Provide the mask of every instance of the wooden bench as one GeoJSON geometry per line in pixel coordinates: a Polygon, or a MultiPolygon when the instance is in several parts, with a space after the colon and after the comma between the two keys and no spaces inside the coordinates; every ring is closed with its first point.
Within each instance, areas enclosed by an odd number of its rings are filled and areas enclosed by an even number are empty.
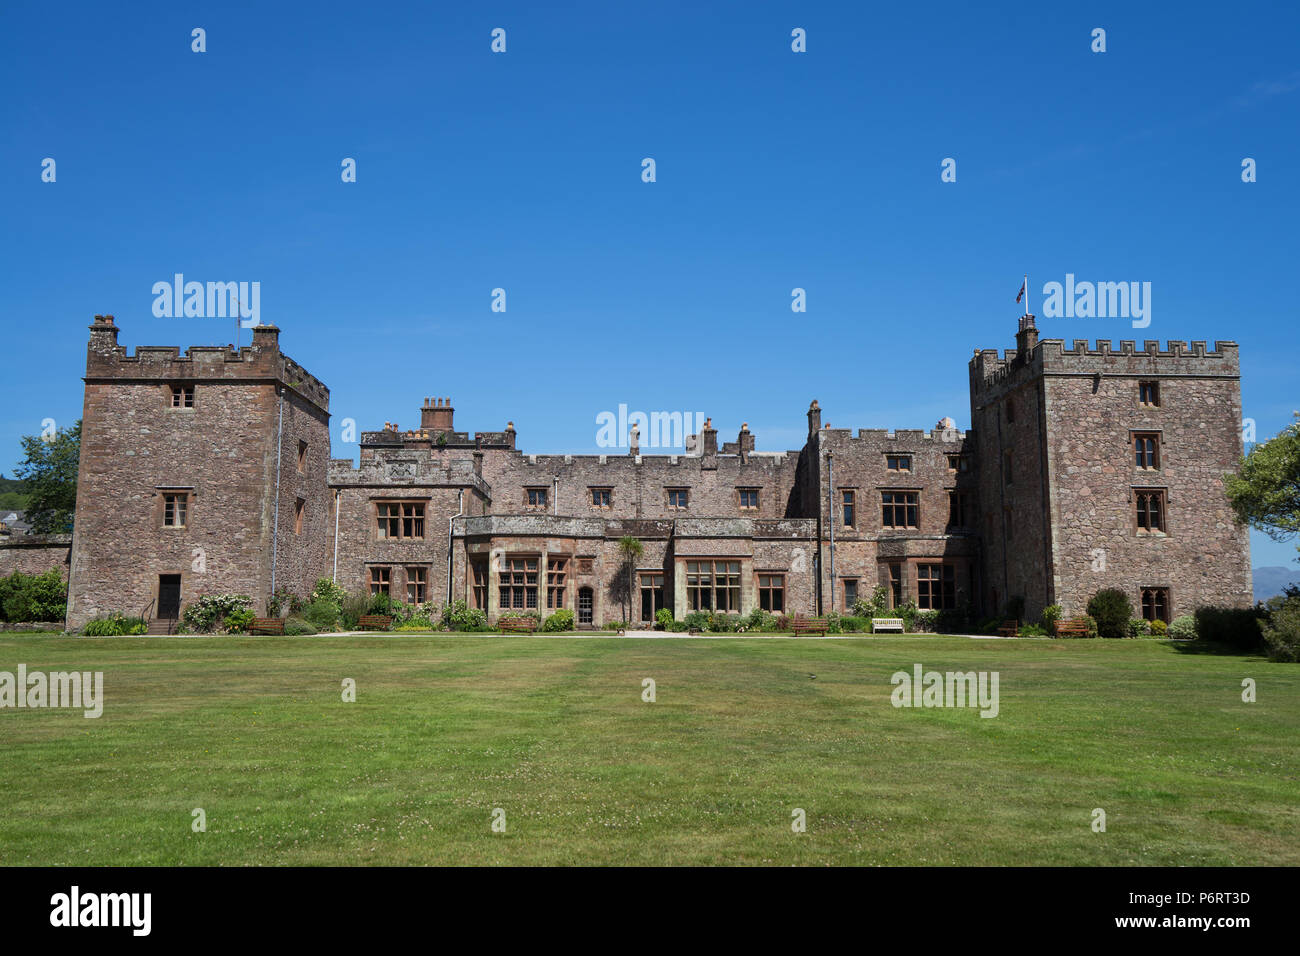
{"type": "Polygon", "coordinates": [[[385,615],[363,615],[359,617],[358,626],[361,630],[381,630],[385,629],[390,625],[392,620],[391,616],[385,615]]]}
{"type": "Polygon", "coordinates": [[[792,627],[793,633],[797,636],[802,634],[815,633],[826,635],[828,627],[825,617],[811,618],[796,617],[792,622],[792,627]]]}
{"type": "Polygon", "coordinates": [[[498,622],[498,628],[503,633],[525,633],[530,634],[535,632],[538,626],[538,622],[532,618],[518,618],[512,619],[502,620],[498,622]]]}
{"type": "Polygon", "coordinates": [[[249,628],[249,635],[270,634],[284,635],[284,619],[277,617],[267,618],[255,617],[252,622],[249,628]]]}
{"type": "Polygon", "coordinates": [[[900,633],[905,633],[904,621],[900,618],[872,618],[872,633],[888,630],[895,630],[900,633]]]}
{"type": "Polygon", "coordinates": [[[1004,620],[999,625],[997,630],[998,636],[1009,637],[1015,637],[1019,635],[1020,624],[1019,620],[1004,620]]]}
{"type": "Polygon", "coordinates": [[[1055,624],[1055,632],[1057,637],[1087,637],[1089,632],[1086,620],[1083,618],[1075,618],[1066,620],[1058,620],[1055,624]]]}

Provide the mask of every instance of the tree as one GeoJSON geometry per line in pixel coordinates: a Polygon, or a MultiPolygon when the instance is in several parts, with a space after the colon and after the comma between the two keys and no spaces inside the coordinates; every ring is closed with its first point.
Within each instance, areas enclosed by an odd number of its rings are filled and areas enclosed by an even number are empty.
{"type": "Polygon", "coordinates": [[[23,481],[28,495],[26,514],[35,534],[64,533],[71,529],[75,508],[81,424],[78,420],[74,425],[66,429],[58,429],[48,440],[44,435],[24,436],[20,439],[26,455],[25,461],[16,468],[16,476],[23,481]]]}
{"type": "Polygon", "coordinates": [[[637,538],[630,536],[623,536],[618,543],[618,550],[623,557],[627,567],[627,588],[626,599],[624,603],[624,617],[625,623],[630,621],[630,607],[632,596],[634,592],[634,576],[636,561],[643,554],[644,546],[637,538]]]}
{"type": "Polygon", "coordinates": [[[1274,540],[1286,540],[1300,532],[1300,412],[1296,412],[1294,421],[1271,440],[1255,446],[1241,461],[1238,473],[1225,475],[1225,490],[1238,520],[1269,535],[1274,540]]]}

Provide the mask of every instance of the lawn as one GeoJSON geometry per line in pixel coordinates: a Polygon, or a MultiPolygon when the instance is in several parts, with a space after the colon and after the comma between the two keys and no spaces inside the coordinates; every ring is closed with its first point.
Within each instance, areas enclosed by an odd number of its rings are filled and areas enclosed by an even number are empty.
{"type": "Polygon", "coordinates": [[[926,636],[834,640],[565,638],[383,634],[335,638],[77,638],[0,635],[0,669],[104,671],[104,716],[86,720],[80,710],[0,710],[0,864],[864,864],[1227,865],[1300,863],[1300,668],[1254,657],[1189,654],[1157,641],[1001,641],[926,636]],[[999,672],[1000,713],[988,720],[975,709],[891,707],[891,674],[919,663],[927,669],[999,672]],[[1257,681],[1258,703],[1241,702],[1241,681],[1257,681]],[[1092,832],[1093,808],[1106,810],[1106,833],[1092,832]],[[642,679],[655,680],[657,701],[642,702],[642,679]],[[356,703],[342,701],[343,679],[356,680],[356,703]],[[806,833],[790,829],[795,808],[806,811],[806,833]],[[206,833],[190,828],[195,807],[206,812],[206,833]],[[505,833],[492,832],[493,809],[504,810],[505,833]]]}

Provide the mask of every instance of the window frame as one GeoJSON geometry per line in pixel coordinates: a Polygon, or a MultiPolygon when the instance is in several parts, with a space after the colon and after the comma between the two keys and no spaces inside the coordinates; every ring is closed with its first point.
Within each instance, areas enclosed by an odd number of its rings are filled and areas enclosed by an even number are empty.
{"type": "Polygon", "coordinates": [[[909,474],[913,473],[913,454],[904,452],[885,452],[886,462],[886,471],[901,474],[909,474]]]}
{"type": "Polygon", "coordinates": [[[391,596],[392,565],[370,565],[368,580],[369,590],[372,595],[383,594],[391,596]]]}
{"type": "Polygon", "coordinates": [[[917,530],[921,527],[920,508],[920,489],[894,489],[881,489],[881,525],[883,530],[917,530]],[[897,511],[901,507],[904,522],[909,518],[909,509],[915,523],[894,524],[897,511]],[[903,501],[887,501],[886,496],[905,496],[903,501]]]}
{"type": "Polygon", "coordinates": [[[856,488],[849,489],[841,488],[841,499],[840,504],[842,527],[851,530],[856,530],[857,526],[856,519],[857,515],[856,506],[856,488]]]}
{"type": "Polygon", "coordinates": [[[917,607],[924,610],[951,610],[956,608],[956,584],[955,565],[948,562],[922,561],[916,563],[917,607]],[[939,603],[935,604],[936,595],[939,603]]]}
{"type": "Polygon", "coordinates": [[[191,410],[196,407],[196,389],[194,384],[170,384],[170,393],[169,408],[180,410],[191,410]]]}
{"type": "Polygon", "coordinates": [[[526,510],[535,511],[545,511],[549,506],[549,498],[550,486],[529,486],[524,488],[523,505],[526,510]]]}
{"type": "Polygon", "coordinates": [[[189,499],[191,494],[187,491],[163,491],[162,496],[162,527],[175,530],[184,530],[188,527],[189,499]],[[175,520],[179,510],[179,521],[175,520]],[[169,522],[169,512],[171,517],[169,522]]]}
{"type": "Polygon", "coordinates": [[[603,487],[591,486],[589,489],[591,507],[600,510],[608,510],[612,509],[613,487],[603,487]],[[598,501],[598,496],[603,496],[603,501],[598,501]]]}
{"type": "Polygon", "coordinates": [[[374,501],[375,509],[374,513],[376,541],[420,541],[425,540],[427,510],[427,501],[404,499],[384,499],[374,501]],[[412,533],[406,533],[409,525],[412,533]],[[390,533],[396,528],[396,534],[390,533]]]}
{"type": "Polygon", "coordinates": [[[1144,586],[1139,588],[1139,609],[1143,620],[1151,621],[1160,620],[1169,623],[1172,619],[1170,608],[1171,602],[1171,589],[1166,586],[1144,586]],[[1153,615],[1156,615],[1157,607],[1162,611],[1161,616],[1148,616],[1148,607],[1153,615]]]}
{"type": "Polygon", "coordinates": [[[690,502],[690,491],[689,487],[671,487],[665,489],[665,495],[666,509],[673,511],[682,511],[689,510],[690,502]],[[681,503],[674,504],[674,499],[677,495],[681,497],[681,503]]]}
{"type": "Polygon", "coordinates": [[[688,610],[693,611],[705,610],[726,613],[740,613],[742,596],[741,579],[743,564],[739,558],[692,558],[685,560],[686,601],[688,610]],[[719,593],[725,593],[727,607],[717,607],[719,593]],[[718,566],[723,567],[723,584],[719,584],[718,566]],[[704,604],[703,599],[706,592],[710,603],[704,604]],[[709,570],[704,570],[706,564],[709,570]]]}
{"type": "Polygon", "coordinates": [[[737,489],[737,506],[740,511],[760,511],[760,493],[761,489],[758,487],[741,487],[737,489]],[[746,496],[752,496],[753,504],[745,504],[746,496]]]}
{"type": "Polygon", "coordinates": [[[1132,489],[1134,532],[1139,536],[1168,535],[1168,492],[1166,488],[1139,487],[1132,489]],[[1151,527],[1151,500],[1153,496],[1158,504],[1157,527],[1151,527]]]}
{"type": "Polygon", "coordinates": [[[499,608],[502,612],[513,611],[534,612],[539,611],[539,578],[540,554],[511,554],[503,558],[498,573],[499,579],[498,600],[499,608]],[[509,593],[509,601],[505,600],[509,593]]]}
{"type": "Polygon", "coordinates": [[[1139,407],[1148,408],[1157,408],[1161,407],[1161,392],[1159,380],[1140,380],[1138,383],[1138,403],[1139,407]],[[1143,394],[1148,390],[1150,391],[1152,400],[1148,402],[1143,394]]]}
{"type": "Polygon", "coordinates": [[[1133,430],[1130,435],[1130,450],[1133,454],[1134,467],[1139,470],[1149,472],[1156,472],[1162,470],[1162,435],[1160,431],[1146,430],[1133,430]],[[1145,451],[1139,447],[1139,442],[1149,442],[1153,445],[1149,451],[1145,451]],[[1142,458],[1148,459],[1152,464],[1142,464],[1142,458]]]}
{"type": "Polygon", "coordinates": [[[758,599],[758,608],[773,614],[785,614],[785,584],[786,576],[785,572],[757,572],[755,588],[758,599]]]}
{"type": "Polygon", "coordinates": [[[427,600],[428,575],[426,566],[406,566],[404,570],[406,581],[406,593],[407,603],[416,604],[424,604],[427,600]],[[415,590],[413,595],[413,585],[415,585],[415,590]]]}

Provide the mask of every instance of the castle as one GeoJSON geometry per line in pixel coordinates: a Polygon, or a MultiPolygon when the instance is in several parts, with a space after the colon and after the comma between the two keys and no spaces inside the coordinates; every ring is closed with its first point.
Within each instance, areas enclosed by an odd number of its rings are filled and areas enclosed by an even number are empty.
{"type": "Polygon", "coordinates": [[[516,448],[516,430],[457,432],[450,399],[424,399],[418,428],[362,432],[359,460],[330,458],[329,389],[281,351],[276,326],[256,326],[248,347],[139,347],[129,355],[112,316],[95,316],[88,346],[78,492],[70,568],[68,628],[113,610],[169,621],[200,594],[251,594],[260,614],[278,589],[305,596],[322,576],[352,591],[383,592],[407,602],[464,600],[495,620],[507,612],[572,609],[581,628],[620,618],[627,599],[634,620],[651,621],[662,607],[679,619],[696,609],[812,615],[845,610],[883,584],[890,602],[991,617],[1022,598],[1027,620],[1054,602],[1074,616],[1099,588],[1121,588],[1144,617],[1166,620],[1204,604],[1247,606],[1252,600],[1247,531],[1234,520],[1221,482],[1242,454],[1239,362],[1235,342],[1156,343],[1039,341],[1032,315],[1021,318],[1014,350],[977,350],[969,365],[972,430],[859,430],[824,427],[816,400],[807,411],[807,441],[798,451],[760,452],[747,425],[721,446],[709,420],[681,455],[641,455],[634,435],[625,455],[530,455],[516,448]],[[618,543],[626,535],[643,543],[631,582],[618,543]]]}

